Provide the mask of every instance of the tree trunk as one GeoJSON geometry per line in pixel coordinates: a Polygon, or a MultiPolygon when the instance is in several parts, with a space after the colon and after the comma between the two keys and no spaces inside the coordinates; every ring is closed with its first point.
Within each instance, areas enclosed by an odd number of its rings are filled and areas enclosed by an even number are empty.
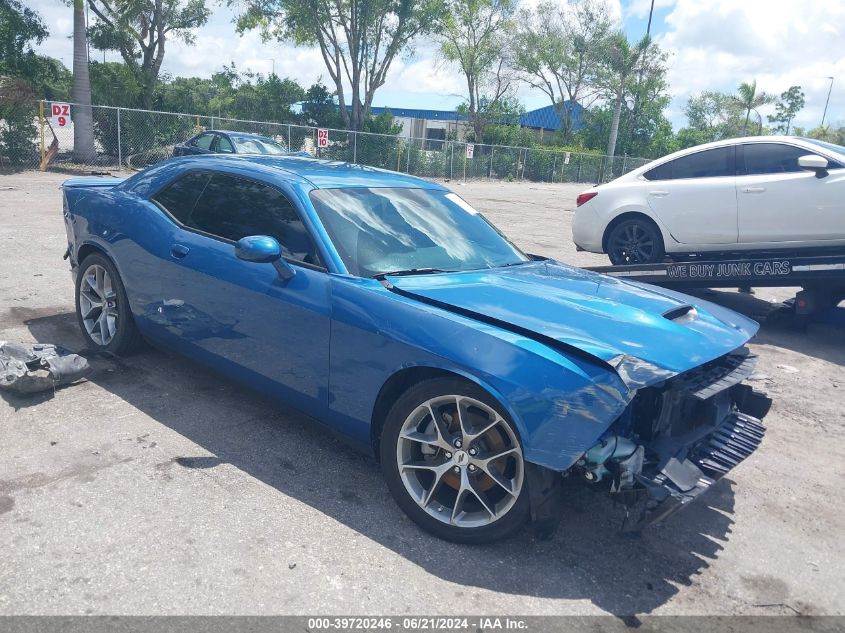
{"type": "Polygon", "coordinates": [[[96,158],[96,152],[94,143],[93,120],[91,104],[91,94],[87,50],[87,35],[83,0],[74,0],[74,39],[72,100],[77,104],[73,110],[72,117],[74,132],[74,141],[73,158],[75,162],[92,164],[96,158]]]}
{"type": "Polygon", "coordinates": [[[750,106],[747,110],[747,114],[746,115],[745,120],[742,131],[742,136],[746,136],[747,134],[748,123],[750,118],[750,113],[751,109],[750,106]]]}
{"type": "Polygon", "coordinates": [[[619,126],[621,115],[621,111],[623,96],[621,92],[617,94],[617,96],[614,108],[607,149],[607,154],[611,164],[615,153],[619,126]]]}

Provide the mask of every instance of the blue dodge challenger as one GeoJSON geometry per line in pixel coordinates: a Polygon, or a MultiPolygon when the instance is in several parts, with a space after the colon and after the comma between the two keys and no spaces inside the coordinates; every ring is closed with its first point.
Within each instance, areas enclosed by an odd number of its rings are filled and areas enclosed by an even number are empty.
{"type": "Polygon", "coordinates": [[[377,456],[395,502],[420,526],[445,539],[472,544],[505,537],[530,520],[545,535],[557,525],[562,478],[569,475],[617,496],[634,510],[626,529],[638,530],[688,504],[760,445],[770,400],[743,383],[755,362],[745,345],[758,329],[754,322],[724,308],[663,289],[606,277],[520,251],[465,200],[437,183],[376,169],[294,156],[207,156],[170,159],[126,179],[76,178],[63,183],[64,212],[80,328],[89,348],[119,354],[130,352],[142,339],[192,358],[323,423],[377,456]]]}

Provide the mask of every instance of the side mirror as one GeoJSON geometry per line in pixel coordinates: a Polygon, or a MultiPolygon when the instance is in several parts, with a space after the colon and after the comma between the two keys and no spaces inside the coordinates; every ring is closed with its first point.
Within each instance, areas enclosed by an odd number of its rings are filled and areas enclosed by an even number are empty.
{"type": "Polygon", "coordinates": [[[282,251],[280,245],[276,239],[272,237],[259,235],[257,236],[248,236],[241,239],[235,244],[235,253],[238,258],[246,261],[258,263],[271,263],[281,258],[282,251]]]}
{"type": "Polygon", "coordinates": [[[822,178],[828,175],[827,166],[828,168],[828,160],[820,156],[810,154],[799,157],[798,164],[802,169],[815,172],[817,178],[822,178]]]}
{"type": "Polygon", "coordinates": [[[235,255],[242,260],[257,263],[271,263],[277,271],[280,278],[286,281],[292,278],[295,274],[295,270],[282,257],[282,248],[274,237],[258,235],[244,237],[235,244],[235,255]]]}

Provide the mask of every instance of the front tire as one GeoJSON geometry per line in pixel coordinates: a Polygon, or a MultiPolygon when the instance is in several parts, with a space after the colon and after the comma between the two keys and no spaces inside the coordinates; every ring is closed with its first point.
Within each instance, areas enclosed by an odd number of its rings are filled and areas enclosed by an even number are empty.
{"type": "Polygon", "coordinates": [[[77,319],[84,339],[88,348],[118,355],[125,354],[134,350],[140,345],[141,339],[133,319],[123,283],[113,263],[101,253],[91,253],[80,263],[75,289],[77,319]]]}
{"type": "Polygon", "coordinates": [[[411,388],[397,400],[388,414],[381,437],[380,454],[382,467],[388,487],[401,509],[422,528],[443,539],[460,543],[474,544],[494,541],[510,535],[524,524],[529,514],[529,506],[522,447],[515,428],[502,408],[486,391],[466,380],[444,377],[424,381],[411,388]]]}
{"type": "Polygon", "coordinates": [[[659,230],[652,221],[641,217],[632,217],[621,221],[611,228],[606,240],[606,251],[610,260],[613,265],[623,265],[650,264],[662,262],[665,257],[665,248],[662,236],[659,230]]]}

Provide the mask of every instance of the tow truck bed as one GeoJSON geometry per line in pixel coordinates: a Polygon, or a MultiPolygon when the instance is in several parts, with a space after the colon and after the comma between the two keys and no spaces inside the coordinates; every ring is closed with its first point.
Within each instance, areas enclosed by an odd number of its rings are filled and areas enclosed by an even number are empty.
{"type": "Polygon", "coordinates": [[[762,256],[737,259],[700,258],[654,264],[638,265],[589,267],[588,270],[616,277],[631,279],[664,287],[681,289],[688,288],[785,287],[798,287],[802,288],[790,305],[797,315],[804,316],[815,314],[836,307],[845,297],[845,252],[836,254],[812,255],[769,254],[762,256]]]}
{"type": "Polygon", "coordinates": [[[667,287],[706,287],[711,288],[744,286],[793,287],[807,287],[821,285],[845,288],[845,254],[816,256],[771,256],[740,259],[698,259],[655,264],[589,267],[589,270],[617,277],[623,277],[667,287]]]}

